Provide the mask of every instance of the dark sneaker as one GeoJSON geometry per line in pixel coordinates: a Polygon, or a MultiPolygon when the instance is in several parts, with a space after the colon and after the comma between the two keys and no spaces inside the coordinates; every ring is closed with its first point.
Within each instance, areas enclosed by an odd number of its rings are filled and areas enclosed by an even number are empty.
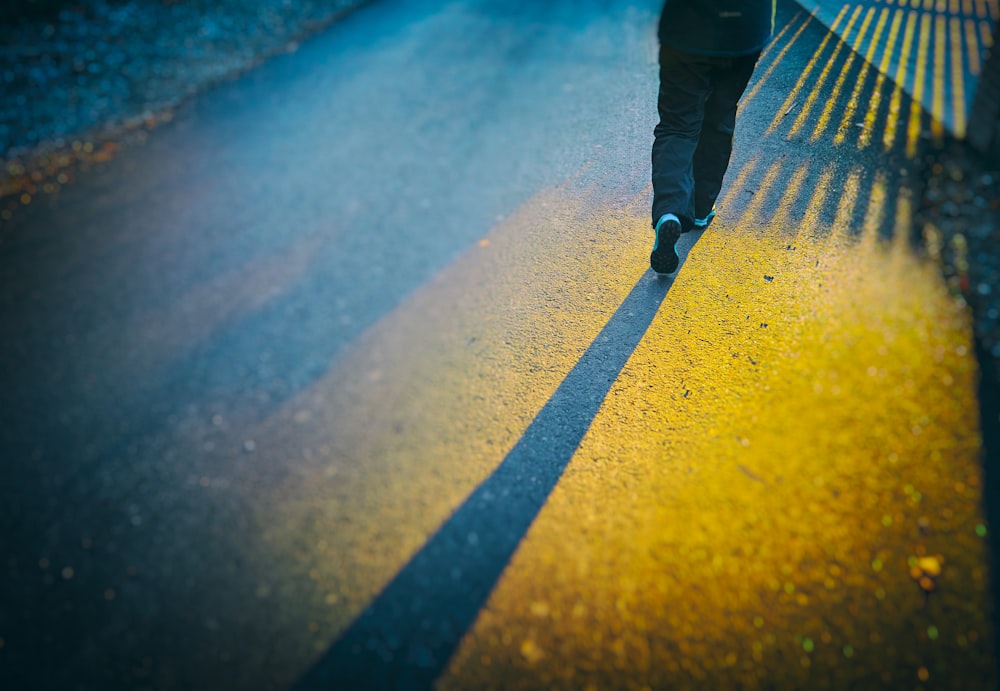
{"type": "Polygon", "coordinates": [[[693,228],[697,230],[704,230],[710,225],[716,214],[715,207],[703,218],[695,218],[693,222],[693,228]]]}
{"type": "Polygon", "coordinates": [[[672,219],[660,221],[656,228],[656,237],[650,257],[650,266],[656,272],[662,274],[671,274],[677,269],[679,262],[679,257],[676,252],[675,245],[681,234],[681,226],[679,222],[672,219]]]}

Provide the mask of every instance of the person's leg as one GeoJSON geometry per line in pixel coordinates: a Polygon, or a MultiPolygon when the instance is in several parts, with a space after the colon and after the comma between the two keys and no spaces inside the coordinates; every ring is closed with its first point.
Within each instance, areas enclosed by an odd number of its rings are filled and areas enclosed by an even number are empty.
{"type": "Polygon", "coordinates": [[[665,46],[660,47],[660,83],[658,99],[659,122],[654,131],[654,141],[652,149],[652,180],[653,188],[652,221],[654,228],[663,214],[676,214],[684,230],[690,228],[693,221],[695,185],[692,164],[701,131],[705,100],[709,93],[710,63],[704,59],[682,53],[665,46]]]}
{"type": "Polygon", "coordinates": [[[737,58],[717,59],[711,73],[711,92],[705,103],[703,122],[699,143],[693,158],[693,174],[695,182],[694,203],[694,217],[700,219],[706,218],[713,208],[720,191],[729,162],[731,154],[738,102],[744,92],[758,60],[759,53],[737,58]]]}

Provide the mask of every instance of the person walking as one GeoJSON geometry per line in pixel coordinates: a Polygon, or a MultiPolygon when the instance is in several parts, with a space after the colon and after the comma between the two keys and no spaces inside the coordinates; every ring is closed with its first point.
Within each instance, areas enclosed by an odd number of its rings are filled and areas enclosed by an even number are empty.
{"type": "Polygon", "coordinates": [[[652,180],[653,186],[652,221],[656,236],[650,258],[651,269],[660,274],[672,274],[680,264],[675,245],[681,233],[708,227],[715,215],[715,205],[730,158],[738,103],[745,90],[763,48],[774,31],[775,0],[666,0],[660,18],[658,33],[660,42],[658,110],[660,120],[654,131],[652,154],[652,180]]]}

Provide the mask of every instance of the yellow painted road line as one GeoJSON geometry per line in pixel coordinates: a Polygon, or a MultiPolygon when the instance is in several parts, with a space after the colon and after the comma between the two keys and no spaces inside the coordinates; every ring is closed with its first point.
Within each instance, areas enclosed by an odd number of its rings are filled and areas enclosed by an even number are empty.
{"type": "Polygon", "coordinates": [[[988,17],[988,13],[985,0],[976,0],[976,13],[979,18],[984,19],[988,17]]]}
{"type": "Polygon", "coordinates": [[[963,0],[963,14],[968,17],[972,17],[974,13],[973,0],[963,0]]]}
{"type": "Polygon", "coordinates": [[[912,687],[928,660],[947,660],[947,686],[989,689],[996,683],[988,609],[987,543],[976,534],[982,527],[975,367],[968,316],[950,295],[936,268],[907,254],[898,262],[881,247],[870,253],[855,245],[839,248],[799,241],[791,252],[779,238],[708,231],[692,253],[687,268],[702,268],[679,276],[650,329],[616,382],[548,503],[540,513],[439,684],[438,689],[801,688],[912,687]],[[927,603],[910,571],[926,556],[944,571],[927,603]]]}
{"type": "Polygon", "coordinates": [[[844,6],[840,11],[830,28],[830,32],[824,38],[816,50],[796,84],[791,91],[778,111],[767,130],[765,136],[772,134],[787,115],[793,110],[796,99],[802,89],[806,86],[809,76],[820,60],[828,43],[836,37],[836,31],[848,8],[844,6]]]}
{"type": "MultiPolygon", "coordinates": [[[[840,72],[832,91],[827,97],[825,106],[817,121],[810,138],[811,142],[818,141],[829,125],[831,115],[834,107],[839,103],[841,90],[857,56],[855,52],[851,51],[840,72]]],[[[854,46],[860,46],[865,38],[868,29],[876,13],[876,8],[870,8],[864,20],[854,41],[854,46]]],[[[887,10],[883,9],[882,21],[883,25],[887,10]]],[[[863,79],[857,77],[856,86],[862,83],[863,79]]],[[[875,43],[875,36],[871,44],[875,43]]],[[[840,134],[839,130],[835,136],[840,134]]]]}
{"type": "Polygon", "coordinates": [[[756,95],[768,78],[779,65],[787,52],[795,43],[806,28],[813,20],[812,14],[805,17],[802,24],[788,42],[781,50],[754,85],[744,96],[741,103],[744,105],[756,95]]]}
{"type": "Polygon", "coordinates": [[[981,38],[981,42],[985,49],[988,50],[993,46],[992,28],[991,23],[987,21],[979,21],[979,27],[981,38]]]}
{"type": "Polygon", "coordinates": [[[946,51],[947,29],[947,20],[943,14],[938,14],[934,19],[934,57],[932,75],[932,83],[931,134],[936,140],[940,140],[944,134],[944,122],[946,118],[945,100],[944,96],[946,68],[949,55],[946,51]]]}
{"type": "Polygon", "coordinates": [[[900,28],[904,14],[903,10],[897,9],[894,14],[887,42],[883,49],[873,92],[865,116],[862,131],[858,140],[858,149],[866,148],[871,142],[880,109],[882,94],[882,89],[885,83],[892,55],[895,50],[900,28]]]}
{"type": "Polygon", "coordinates": [[[977,33],[975,20],[966,18],[965,23],[966,53],[969,60],[969,70],[973,77],[978,77],[981,70],[981,50],[977,33]]]}
{"type": "Polygon", "coordinates": [[[951,48],[950,61],[952,69],[952,87],[954,122],[954,130],[957,138],[964,138],[966,131],[966,125],[967,105],[965,99],[965,93],[964,82],[965,78],[964,65],[964,53],[962,41],[961,20],[957,17],[950,17],[950,38],[951,48]]]}
{"type": "Polygon", "coordinates": [[[895,142],[896,134],[899,123],[903,88],[907,74],[907,65],[914,38],[918,15],[916,12],[909,12],[902,41],[901,52],[895,82],[885,123],[885,129],[883,137],[883,145],[886,150],[891,149],[895,142]]]}

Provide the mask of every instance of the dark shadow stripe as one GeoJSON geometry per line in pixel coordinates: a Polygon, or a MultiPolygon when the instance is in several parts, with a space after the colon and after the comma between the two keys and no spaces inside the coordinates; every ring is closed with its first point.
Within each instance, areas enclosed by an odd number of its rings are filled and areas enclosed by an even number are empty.
{"type": "MultiPolygon", "coordinates": [[[[476,618],[509,561],[570,461],[614,381],[646,332],[674,279],[646,272],[497,469],[465,501],[294,688],[298,689],[430,689],[476,618]]],[[[677,245],[683,258],[700,234],[688,233],[677,245]]]]}

